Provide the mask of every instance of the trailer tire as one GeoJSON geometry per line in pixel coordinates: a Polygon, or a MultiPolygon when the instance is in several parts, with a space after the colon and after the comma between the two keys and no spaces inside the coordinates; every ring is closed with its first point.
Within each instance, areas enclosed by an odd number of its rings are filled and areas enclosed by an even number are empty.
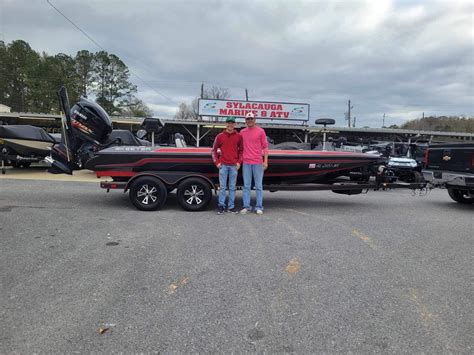
{"type": "Polygon", "coordinates": [[[454,188],[448,188],[448,193],[451,198],[455,201],[462,204],[472,204],[474,203],[474,199],[464,197],[464,194],[462,190],[454,188]]]}
{"type": "Polygon", "coordinates": [[[187,211],[198,211],[202,210],[207,207],[211,200],[212,196],[212,192],[211,187],[207,181],[201,178],[190,177],[184,180],[179,184],[177,190],[176,194],[178,202],[183,209],[187,211]]]}
{"type": "Polygon", "coordinates": [[[145,177],[141,177],[132,182],[129,193],[129,197],[133,205],[138,209],[144,211],[154,211],[160,209],[166,201],[167,197],[167,190],[163,182],[157,178],[147,176],[145,177]]]}

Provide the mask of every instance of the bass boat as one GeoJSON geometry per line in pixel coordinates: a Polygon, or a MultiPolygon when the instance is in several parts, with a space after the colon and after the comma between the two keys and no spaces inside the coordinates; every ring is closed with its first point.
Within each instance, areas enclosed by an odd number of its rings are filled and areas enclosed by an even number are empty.
{"type": "MultiPolygon", "coordinates": [[[[177,188],[178,201],[186,210],[196,210],[204,208],[210,200],[212,194],[210,190],[218,188],[218,171],[212,161],[211,148],[176,146],[107,146],[108,138],[112,130],[111,120],[105,111],[97,104],[83,99],[70,109],[66,91],[63,87],[59,94],[64,113],[62,142],[54,147],[48,160],[51,164],[50,172],[72,174],[73,170],[84,168],[95,171],[97,177],[109,177],[113,181],[100,184],[105,188],[123,188],[130,191],[132,201],[139,209],[146,210],[158,209],[164,201],[151,198],[152,190],[162,195],[177,188]]],[[[272,192],[284,186],[299,186],[311,184],[324,184],[331,187],[342,176],[354,181],[368,182],[370,176],[374,176],[381,161],[379,154],[326,151],[269,149],[269,165],[264,175],[264,186],[272,192]]],[[[357,187],[331,188],[325,188],[340,193],[355,194],[362,192],[362,188],[357,187]]],[[[163,122],[156,120],[157,132],[163,129],[163,122]]],[[[240,173],[238,183],[241,184],[240,173]]]]}

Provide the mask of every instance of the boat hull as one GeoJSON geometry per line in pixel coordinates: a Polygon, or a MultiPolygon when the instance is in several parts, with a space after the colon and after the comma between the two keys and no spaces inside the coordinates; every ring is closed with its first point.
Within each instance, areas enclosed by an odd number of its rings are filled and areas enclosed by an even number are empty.
{"type": "Polygon", "coordinates": [[[3,138],[5,139],[0,138],[3,142],[3,144],[9,147],[12,151],[21,156],[45,156],[49,154],[54,143],[50,142],[29,140],[23,139],[11,139],[3,138]]]}
{"type": "Polygon", "coordinates": [[[12,155],[17,155],[25,157],[44,157],[49,154],[51,149],[56,142],[50,135],[40,128],[27,125],[13,125],[9,126],[0,126],[0,146],[6,147],[8,148],[5,154],[12,155]]]}
{"type": "MultiPolygon", "coordinates": [[[[180,172],[199,173],[216,182],[218,181],[218,171],[212,161],[210,148],[181,148],[161,147],[157,148],[145,147],[111,147],[97,153],[95,157],[87,162],[85,168],[95,171],[98,177],[110,177],[117,181],[127,180],[140,173],[147,172],[180,172]]],[[[264,175],[264,183],[269,184],[290,183],[325,182],[329,179],[360,169],[379,164],[380,159],[377,155],[358,153],[311,151],[269,150],[269,166],[264,175]]]]}

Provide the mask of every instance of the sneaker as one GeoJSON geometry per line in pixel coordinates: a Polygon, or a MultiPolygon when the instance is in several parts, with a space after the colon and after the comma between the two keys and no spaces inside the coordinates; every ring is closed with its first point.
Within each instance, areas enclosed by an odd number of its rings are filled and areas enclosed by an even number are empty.
{"type": "Polygon", "coordinates": [[[256,212],[257,215],[263,215],[263,210],[257,209],[256,212]]]}
{"type": "Polygon", "coordinates": [[[227,212],[234,214],[238,214],[240,212],[235,208],[231,208],[233,209],[227,209],[226,213],[227,212]]]}
{"type": "Polygon", "coordinates": [[[217,214],[219,215],[223,214],[225,210],[224,207],[220,207],[220,205],[217,210],[217,214]]]}
{"type": "Polygon", "coordinates": [[[243,208],[240,212],[240,214],[244,214],[244,215],[248,213],[248,210],[245,208],[243,208]]]}

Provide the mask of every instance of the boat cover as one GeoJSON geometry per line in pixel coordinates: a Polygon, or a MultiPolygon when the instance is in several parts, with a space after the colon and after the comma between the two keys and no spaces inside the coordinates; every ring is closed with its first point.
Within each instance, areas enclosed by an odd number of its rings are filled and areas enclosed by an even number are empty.
{"type": "Polygon", "coordinates": [[[4,126],[0,126],[0,138],[20,139],[41,141],[55,143],[55,140],[46,132],[41,128],[29,125],[8,125],[4,126]]]}

